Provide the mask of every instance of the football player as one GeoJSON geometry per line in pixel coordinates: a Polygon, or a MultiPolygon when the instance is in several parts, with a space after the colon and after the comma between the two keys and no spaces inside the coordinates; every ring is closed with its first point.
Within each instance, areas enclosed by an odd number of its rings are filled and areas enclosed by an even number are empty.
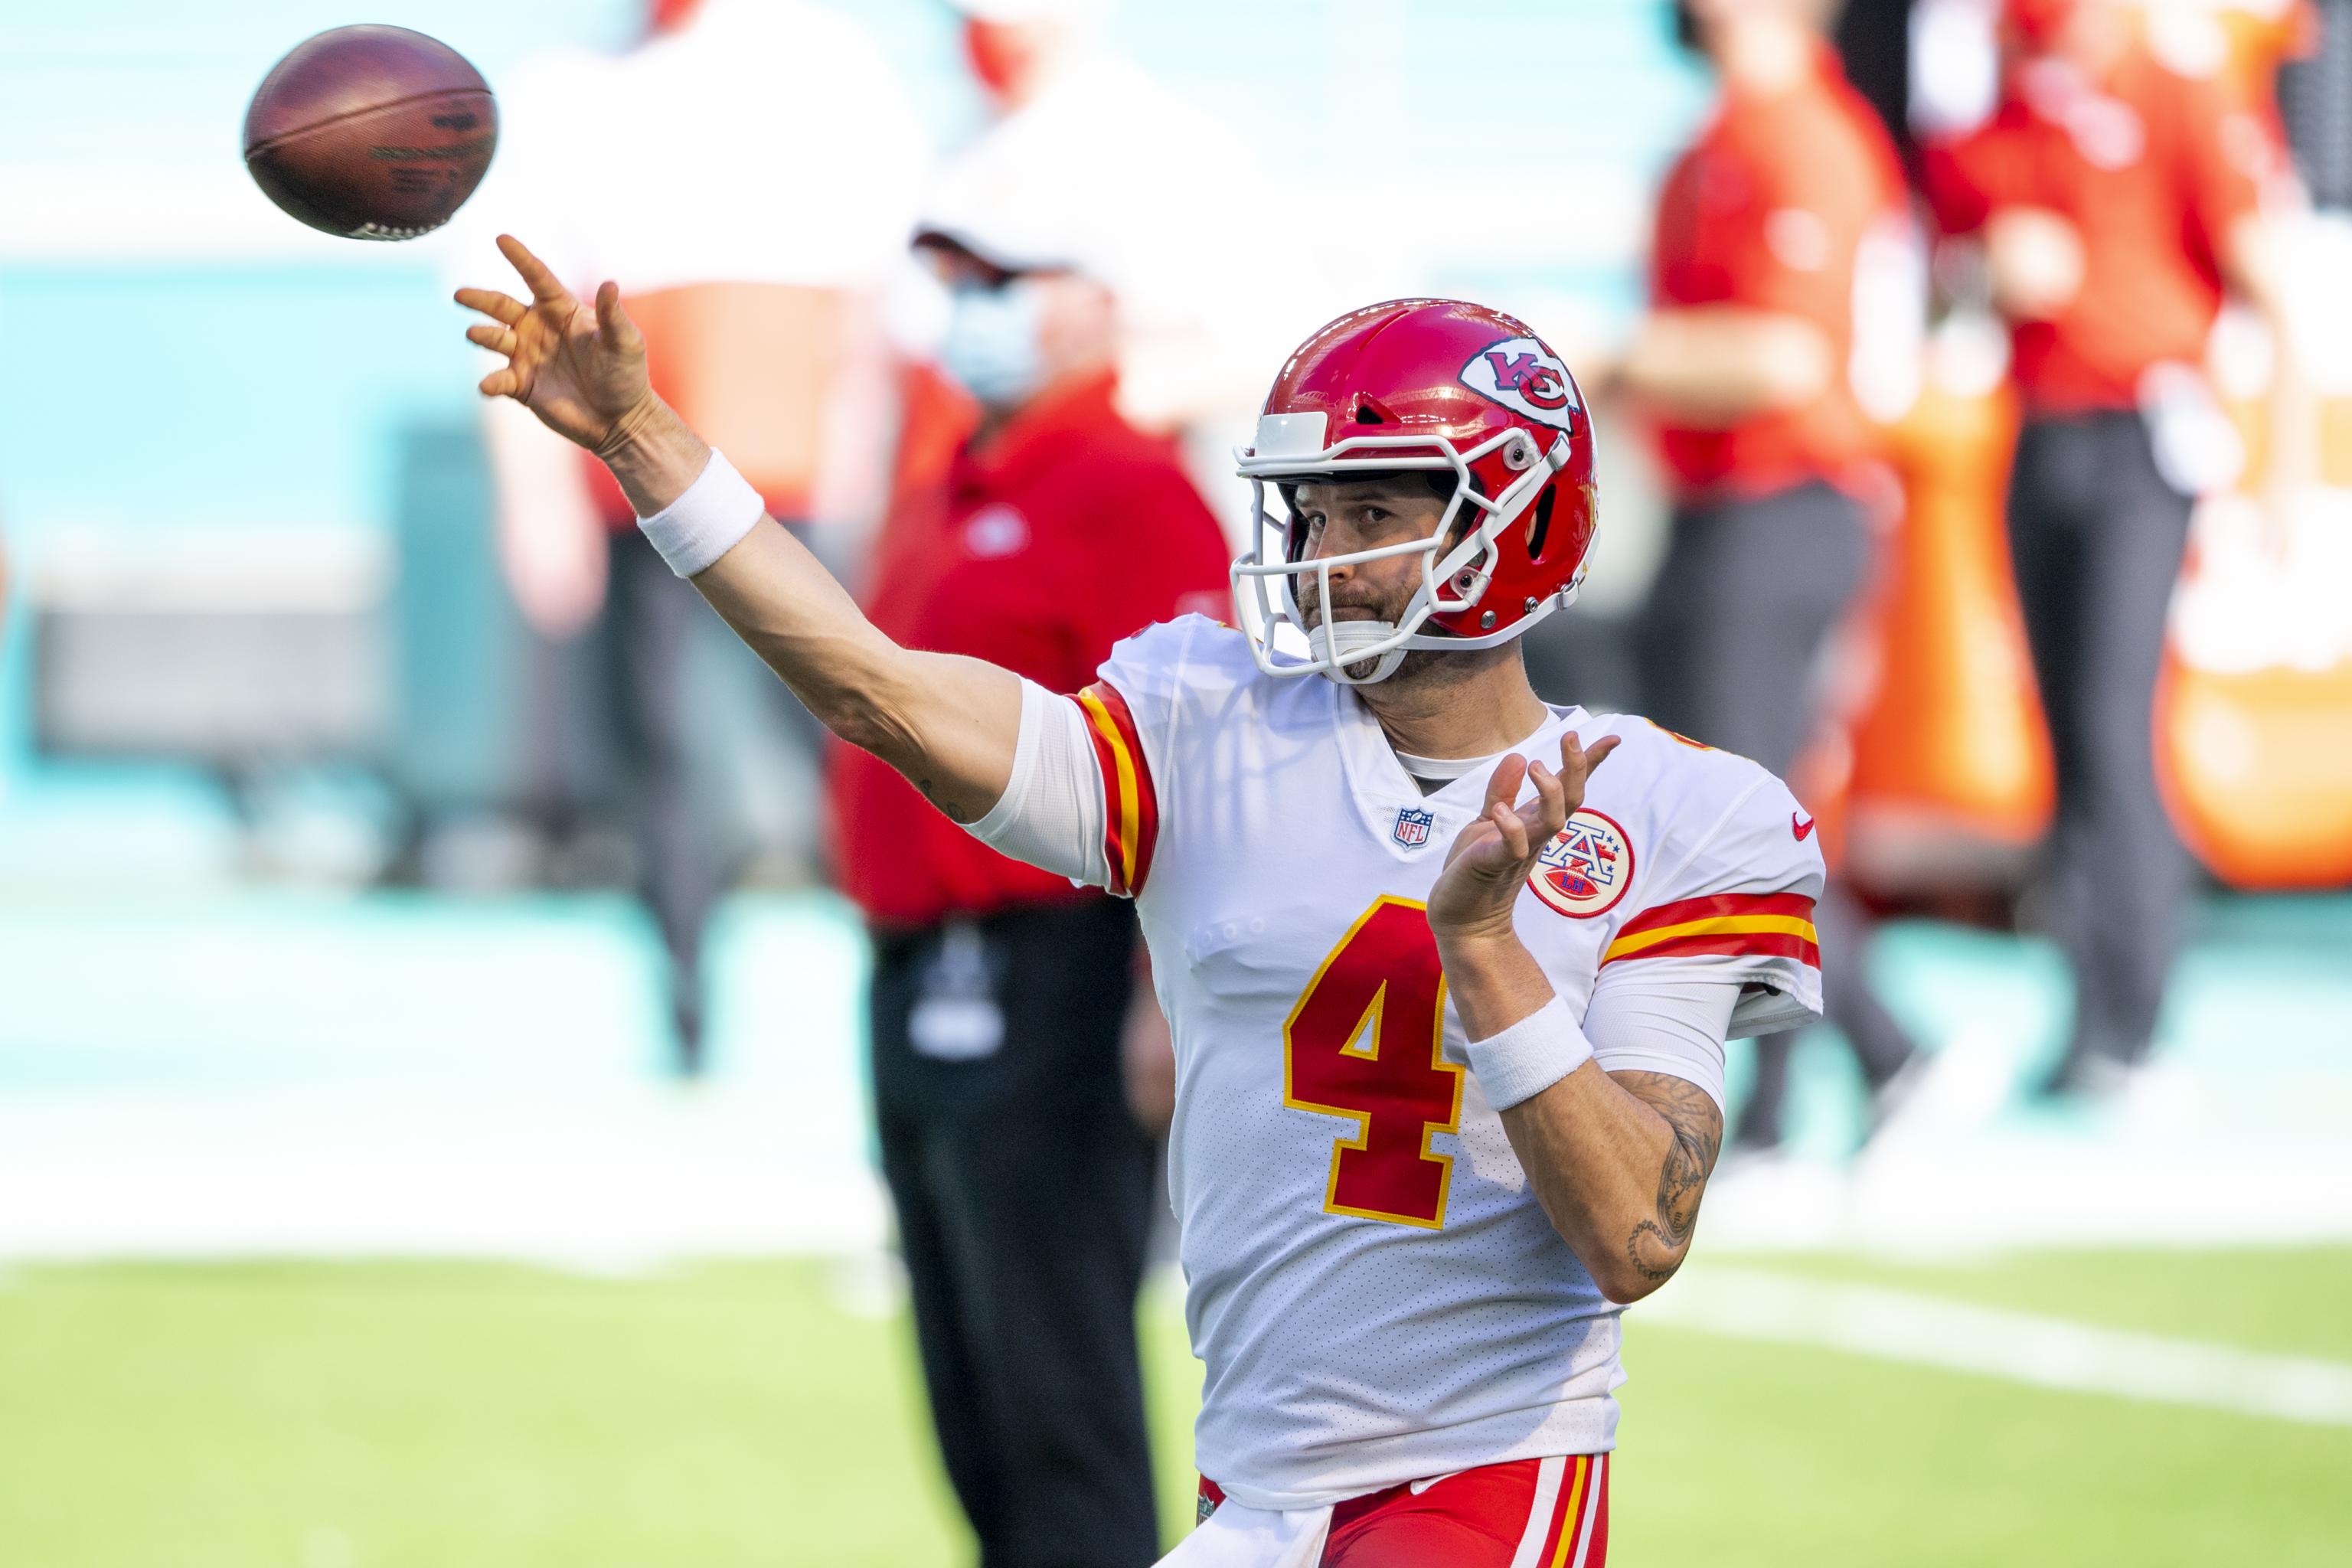
{"type": "Polygon", "coordinates": [[[1622,1307],[1658,1288],[1684,1260],[1722,1131],[1724,1039],[1812,1017],[1821,1005],[1811,909],[1823,872],[1809,819],[1767,771],[1631,718],[1548,708],[1528,685],[1515,639],[1574,597],[1594,524],[1591,425],[1567,367],[1519,321],[1459,300],[1401,300],[1352,312],[1315,333],[1282,368],[1241,467],[1258,496],[1256,546],[1232,569],[1244,631],[1196,616],[1148,627],[1119,645],[1086,691],[1055,695],[984,662],[905,649],[881,635],[730,468],[648,390],[643,342],[609,285],[583,304],[515,239],[499,240],[530,297],[464,289],[472,340],[505,357],[479,390],[516,400],[610,465],[656,547],[835,733],[895,765],[945,813],[1006,853],[1135,899],[1179,1061],[1171,1158],[1194,1349],[1207,1365],[1196,1443],[1203,1521],[1170,1561],[1270,1568],[1602,1563],[1622,1307]]]}

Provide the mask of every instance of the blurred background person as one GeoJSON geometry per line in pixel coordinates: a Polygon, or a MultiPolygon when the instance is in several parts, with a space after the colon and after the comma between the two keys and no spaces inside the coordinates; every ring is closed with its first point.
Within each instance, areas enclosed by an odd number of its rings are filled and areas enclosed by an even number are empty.
{"type": "Polygon", "coordinates": [[[944,167],[929,208],[940,216],[1024,209],[1083,238],[1095,268],[1118,297],[1118,409],[1139,428],[1179,437],[1196,484],[1218,504],[1234,538],[1247,519],[1243,491],[1231,483],[1231,451],[1247,439],[1270,367],[1328,314],[1304,241],[1268,243],[1261,220],[1277,206],[1250,143],[1213,115],[1160,84],[1105,41],[1108,0],[951,0],[961,15],[964,56],[990,106],[990,124],[944,167]]]}
{"type": "MultiPolygon", "coordinates": [[[[503,85],[505,138],[489,180],[468,213],[475,232],[525,231],[574,280],[616,279],[654,349],[653,375],[667,398],[722,427],[717,436],[778,516],[833,560],[847,552],[842,534],[878,506],[893,411],[878,295],[903,250],[929,150],[893,66],[847,16],[800,0],[652,0],[642,43],[624,57],[575,53],[543,59],[503,85]],[[625,211],[610,198],[614,188],[635,193],[625,211]]],[[[503,409],[486,407],[503,564],[530,625],[566,649],[614,762],[636,891],[654,917],[668,960],[670,1006],[681,1070],[698,1071],[704,1013],[702,932],[745,852],[740,835],[705,799],[712,793],[687,679],[700,618],[698,603],[642,542],[627,502],[604,472],[503,409]]],[[[534,745],[546,827],[561,837],[579,816],[560,679],[534,707],[534,745]]],[[[785,726],[814,774],[814,731],[780,693],[785,726]]]]}
{"type": "MultiPolygon", "coordinates": [[[[1676,9],[1680,34],[1713,65],[1721,92],[1715,114],[1670,172],[1657,201],[1650,309],[1618,373],[1618,382],[1652,420],[1674,498],[1669,542],[1636,636],[1645,711],[1661,723],[1788,774],[1821,722],[1832,637],[1856,602],[1874,557],[1869,505],[1885,495],[1878,432],[1856,389],[1900,392],[1903,353],[1916,338],[1917,290],[1909,291],[1910,330],[1870,298],[1904,294],[1910,245],[1901,169],[1882,121],[1845,80],[1821,32],[1831,0],[1686,0],[1676,9]],[[1857,342],[1857,314],[1895,329],[1890,337],[1857,342]]],[[[1853,1051],[1869,1091],[1882,1099],[1914,1058],[1914,1046],[1867,984],[1868,917],[1835,882],[1814,913],[1825,954],[1826,1014],[1853,1051]]],[[[1754,1152],[1777,1146],[1792,1035],[1759,1040],[1755,1080],[1732,1132],[1732,1147],[1754,1152]]]]}
{"type": "MultiPolygon", "coordinates": [[[[868,1017],[883,1171],[896,1207],[923,1371],[944,1466],[989,1568],[1152,1563],[1159,1545],[1134,1316],[1155,1209],[1155,1136],[1129,1113],[1121,1039],[1156,1018],[1128,904],[999,856],[935,811],[906,779],[869,753],[835,746],[831,758],[839,881],[867,919],[876,953],[868,1017]]],[[[940,357],[969,399],[965,428],[943,472],[903,479],[869,566],[863,601],[876,626],[908,646],[991,659],[1060,692],[1082,689],[1119,637],[1191,608],[1218,614],[1227,605],[1225,542],[1167,440],[1139,432],[1118,409],[1118,302],[1054,225],[1066,195],[1040,188],[1033,201],[928,222],[917,242],[953,301],[940,357]]]]}
{"type": "Polygon", "coordinates": [[[1926,147],[1927,181],[1940,227],[1980,245],[1991,301],[2011,327],[2011,371],[2023,410],[2007,501],[2011,552],[2040,692],[2051,730],[2058,793],[2049,922],[2074,968],[2075,1005],[2066,1052],[2042,1086],[2048,1092],[2108,1091],[2148,1054],[2192,894],[2192,868],[2158,792],[2151,710],[2164,649],[2166,618],[2197,494],[2232,479],[2238,452],[2200,368],[2227,288],[2264,319],[2273,345],[2272,488],[2293,491],[2309,481],[2306,409],[2260,185],[2276,172],[2277,142],[2250,111],[2231,109],[2213,81],[2186,79],[2158,61],[2114,0],[2008,0],[1998,101],[1983,124],[1926,147]]]}

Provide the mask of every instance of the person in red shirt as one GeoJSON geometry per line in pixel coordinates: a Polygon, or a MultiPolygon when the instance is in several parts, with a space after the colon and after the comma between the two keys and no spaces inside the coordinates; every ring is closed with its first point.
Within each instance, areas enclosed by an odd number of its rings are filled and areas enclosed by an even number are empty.
{"type": "MultiPolygon", "coordinates": [[[[1619,372],[1619,384],[1650,416],[1674,499],[1670,544],[1637,631],[1644,705],[1661,723],[1787,773],[1817,724],[1824,647],[1862,586],[1871,545],[1862,494],[1876,476],[1880,437],[1857,393],[1855,339],[1857,310],[1892,293],[1896,342],[1866,346],[1900,350],[1907,237],[1897,154],[1874,110],[1847,82],[1818,30],[1820,6],[1808,0],[1691,0],[1677,13],[1685,37],[1713,64],[1722,85],[1718,110],[1671,170],[1657,200],[1650,312],[1619,372]]],[[[1916,1058],[1910,1040],[1865,983],[1867,924],[1861,908],[1833,882],[1814,913],[1824,952],[1825,1011],[1854,1051],[1869,1088],[1890,1106],[1916,1058]]],[[[1755,1077],[1732,1135],[1732,1149],[1753,1153],[1777,1146],[1791,1035],[1760,1041],[1755,1077]]]]}
{"type": "Polygon", "coordinates": [[[2161,805],[2154,770],[2151,709],[2168,603],[2184,551],[2194,491],[2220,480],[2188,436],[2217,420],[2198,370],[2226,287],[2241,293],[2269,320],[2279,362],[2277,429],[2300,429],[2297,384],[2257,187],[2276,146],[2248,113],[2227,109],[2216,86],[2174,75],[2140,46],[2112,0],[2011,0],[2004,22],[2004,87],[1991,117],[1978,129],[1925,148],[1925,175],[1940,227],[1981,245],[1994,305],[2009,321],[2023,420],[2011,477],[2008,512],[2013,567],[2053,749],[2059,800],[2053,849],[2053,925],[2075,970],[2076,1012],[2067,1052],[2043,1087],[2053,1093],[2111,1089],[2149,1050],[2191,889],[2190,866],[2161,805]]]}
{"type": "MultiPolygon", "coordinates": [[[[1133,1319],[1154,1203],[1154,1142],[1126,1108],[1120,1051],[1131,1008],[1151,1005],[1136,984],[1138,935],[1126,903],[997,854],[933,808],[905,777],[870,753],[836,746],[830,769],[839,884],[867,917],[876,952],[870,998],[871,1061],[882,1164],[897,1209],[922,1363],[946,1468],[989,1564],[1146,1565],[1158,1557],[1158,1531],[1133,1319]]],[[[940,469],[905,471],[870,567],[863,605],[875,627],[904,646],[983,658],[1061,692],[1084,689],[1118,639],[1189,609],[1226,613],[1228,553],[1220,528],[1182,470],[1174,443],[1138,433],[1114,408],[1115,305],[1106,289],[1062,257],[968,226],[918,236],[955,302],[941,360],[971,398],[971,427],[940,469]]]]}

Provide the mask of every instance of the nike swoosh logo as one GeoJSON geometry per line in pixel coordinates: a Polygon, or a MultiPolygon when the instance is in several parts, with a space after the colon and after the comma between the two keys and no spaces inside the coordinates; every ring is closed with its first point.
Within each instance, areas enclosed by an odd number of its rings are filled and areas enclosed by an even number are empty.
{"type": "Polygon", "coordinates": [[[1800,821],[1798,813],[1792,813],[1791,819],[1792,831],[1795,838],[1801,842],[1808,838],[1814,829],[1815,821],[1810,818],[1800,821]]]}

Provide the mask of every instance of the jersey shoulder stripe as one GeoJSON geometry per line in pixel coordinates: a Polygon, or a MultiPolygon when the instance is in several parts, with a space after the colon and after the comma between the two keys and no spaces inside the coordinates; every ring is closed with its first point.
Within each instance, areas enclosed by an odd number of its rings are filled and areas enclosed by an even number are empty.
{"type": "Polygon", "coordinates": [[[1657,905],[1627,920],[1601,957],[1602,965],[1625,960],[1727,954],[1751,954],[1789,958],[1819,968],[1818,933],[1812,922],[1813,900],[1794,892],[1755,894],[1732,892],[1685,899],[1657,905]]]}
{"type": "Polygon", "coordinates": [[[1076,700],[1085,714],[1102,777],[1106,805],[1104,849],[1110,893],[1131,898],[1139,893],[1149,875],[1159,828],[1157,793],[1130,709],[1121,693],[1108,680],[1098,680],[1080,692],[1076,700]]]}

